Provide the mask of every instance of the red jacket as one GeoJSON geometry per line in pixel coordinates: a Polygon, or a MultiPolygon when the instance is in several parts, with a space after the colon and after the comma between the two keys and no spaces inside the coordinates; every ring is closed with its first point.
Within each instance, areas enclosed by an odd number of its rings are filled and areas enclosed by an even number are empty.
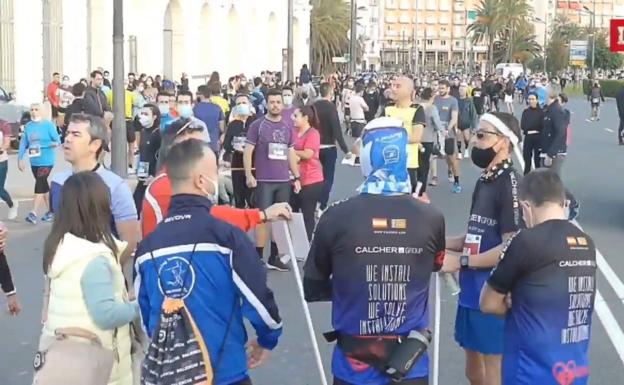
{"type": "MultiPolygon", "coordinates": [[[[142,205],[142,218],[141,222],[143,238],[153,231],[156,227],[167,215],[172,195],[172,190],[170,181],[164,168],[155,178],[146,190],[142,205]]],[[[231,224],[246,232],[261,223],[260,210],[256,209],[238,209],[227,206],[212,205],[211,214],[215,217],[231,224]]]]}

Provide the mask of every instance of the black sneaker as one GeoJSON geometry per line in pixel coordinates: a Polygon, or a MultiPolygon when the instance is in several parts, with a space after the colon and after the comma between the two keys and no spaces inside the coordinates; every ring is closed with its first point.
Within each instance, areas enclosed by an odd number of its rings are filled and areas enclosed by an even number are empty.
{"type": "Polygon", "coordinates": [[[283,263],[279,257],[270,257],[266,265],[267,269],[274,270],[282,272],[286,272],[290,271],[289,267],[285,264],[283,263]]]}

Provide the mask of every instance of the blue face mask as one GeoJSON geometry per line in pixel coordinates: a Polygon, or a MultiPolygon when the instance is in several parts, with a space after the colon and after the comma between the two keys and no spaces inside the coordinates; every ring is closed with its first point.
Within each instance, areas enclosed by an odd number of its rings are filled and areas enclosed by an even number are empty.
{"type": "Polygon", "coordinates": [[[190,105],[179,105],[177,109],[180,116],[180,117],[185,118],[190,118],[192,115],[192,106],[190,105]]]}
{"type": "Polygon", "coordinates": [[[159,104],[159,110],[162,116],[169,113],[169,105],[167,104],[159,104]]]}
{"type": "Polygon", "coordinates": [[[235,114],[239,116],[247,116],[251,115],[250,106],[247,104],[240,104],[235,107],[235,114]]]}

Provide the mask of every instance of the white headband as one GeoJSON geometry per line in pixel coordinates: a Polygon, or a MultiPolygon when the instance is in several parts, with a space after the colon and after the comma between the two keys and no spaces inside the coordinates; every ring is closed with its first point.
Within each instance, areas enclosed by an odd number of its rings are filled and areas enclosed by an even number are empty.
{"type": "Polygon", "coordinates": [[[480,120],[487,122],[491,124],[500,132],[510,140],[515,147],[518,143],[518,138],[499,118],[494,115],[489,113],[486,113],[481,116],[480,120]]]}
{"type": "Polygon", "coordinates": [[[502,122],[499,118],[494,115],[489,113],[486,113],[481,116],[480,120],[487,122],[494,126],[498,131],[510,140],[513,145],[513,149],[515,154],[522,169],[524,169],[524,160],[522,154],[522,150],[520,146],[519,139],[511,130],[507,125],[502,122]]]}

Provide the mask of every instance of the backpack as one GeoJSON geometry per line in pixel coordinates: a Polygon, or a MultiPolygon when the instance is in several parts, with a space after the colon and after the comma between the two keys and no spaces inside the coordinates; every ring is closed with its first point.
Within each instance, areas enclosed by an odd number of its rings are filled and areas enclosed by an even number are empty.
{"type": "MultiPolygon", "coordinates": [[[[159,323],[154,332],[141,368],[140,384],[144,385],[213,384],[214,375],[208,350],[199,330],[183,300],[165,296],[162,306],[162,310],[159,323]]],[[[160,275],[152,255],[153,266],[157,273],[159,282],[161,281],[160,275]]],[[[189,259],[189,267],[191,264],[196,245],[189,259]]],[[[186,272],[183,283],[188,277],[189,268],[186,272]]]]}

